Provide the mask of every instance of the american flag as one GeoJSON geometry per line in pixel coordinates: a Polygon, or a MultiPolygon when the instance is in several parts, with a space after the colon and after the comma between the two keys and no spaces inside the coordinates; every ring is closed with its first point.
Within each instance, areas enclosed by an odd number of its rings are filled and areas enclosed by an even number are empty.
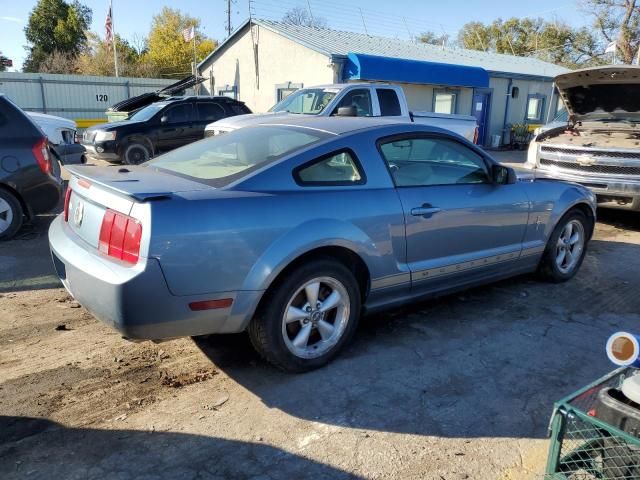
{"type": "Polygon", "coordinates": [[[109,6],[109,7],[105,21],[106,39],[107,44],[111,44],[113,40],[113,34],[112,11],[112,7],[111,2],[109,6]]]}
{"type": "Polygon", "coordinates": [[[186,42],[190,42],[195,36],[195,28],[196,27],[193,26],[183,29],[182,34],[185,41],[186,42]]]}

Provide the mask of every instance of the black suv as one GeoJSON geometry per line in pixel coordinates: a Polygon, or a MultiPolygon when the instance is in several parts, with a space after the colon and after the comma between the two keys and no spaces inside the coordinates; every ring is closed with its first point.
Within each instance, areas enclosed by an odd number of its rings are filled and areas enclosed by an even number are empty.
{"type": "Polygon", "coordinates": [[[45,213],[55,208],[60,203],[62,187],[57,160],[53,161],[46,136],[38,126],[18,107],[5,96],[0,93],[0,240],[10,239],[20,228],[25,217],[30,218],[36,214],[45,213]]]}
{"type": "Polygon", "coordinates": [[[82,141],[89,156],[115,163],[139,164],[161,153],[204,138],[205,125],[227,117],[251,112],[244,103],[224,96],[215,97],[193,96],[190,97],[173,97],[149,105],[138,111],[125,121],[102,124],[85,130],[82,141]]]}

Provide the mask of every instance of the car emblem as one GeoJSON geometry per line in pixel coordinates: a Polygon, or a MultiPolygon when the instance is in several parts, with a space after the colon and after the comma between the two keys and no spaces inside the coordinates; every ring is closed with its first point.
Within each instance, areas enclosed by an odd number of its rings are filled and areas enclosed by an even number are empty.
{"type": "Polygon", "coordinates": [[[586,155],[582,155],[578,157],[577,156],[576,161],[577,163],[582,166],[590,166],[594,164],[595,164],[595,159],[586,155]]]}
{"type": "Polygon", "coordinates": [[[76,206],[74,213],[74,222],[76,226],[80,227],[82,223],[83,219],[84,211],[84,203],[80,201],[79,201],[76,206]]]}

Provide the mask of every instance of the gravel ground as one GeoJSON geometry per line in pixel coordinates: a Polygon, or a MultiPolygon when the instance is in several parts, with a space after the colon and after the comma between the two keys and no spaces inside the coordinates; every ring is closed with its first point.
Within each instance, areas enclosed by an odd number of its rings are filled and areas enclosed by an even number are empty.
{"type": "Polygon", "coordinates": [[[275,370],[258,359],[244,335],[176,340],[160,344],[127,342],[97,321],[65,293],[54,275],[47,250],[46,229],[52,217],[40,217],[15,240],[0,244],[0,478],[214,479],[371,478],[434,479],[532,479],[543,472],[547,448],[546,429],[553,402],[611,370],[603,348],[608,335],[620,329],[638,329],[640,306],[637,284],[640,267],[640,214],[603,212],[582,270],[573,281],[562,285],[546,284],[526,276],[365,319],[352,345],[330,366],[305,375],[288,375],[275,370]]]}

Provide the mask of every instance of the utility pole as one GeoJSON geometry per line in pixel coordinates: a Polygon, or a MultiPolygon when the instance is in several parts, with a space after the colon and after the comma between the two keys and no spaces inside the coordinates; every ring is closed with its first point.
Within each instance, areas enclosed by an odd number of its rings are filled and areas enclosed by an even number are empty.
{"type": "Polygon", "coordinates": [[[232,0],[227,0],[227,26],[226,24],[227,37],[231,36],[232,27],[231,24],[231,6],[232,0]]]}

